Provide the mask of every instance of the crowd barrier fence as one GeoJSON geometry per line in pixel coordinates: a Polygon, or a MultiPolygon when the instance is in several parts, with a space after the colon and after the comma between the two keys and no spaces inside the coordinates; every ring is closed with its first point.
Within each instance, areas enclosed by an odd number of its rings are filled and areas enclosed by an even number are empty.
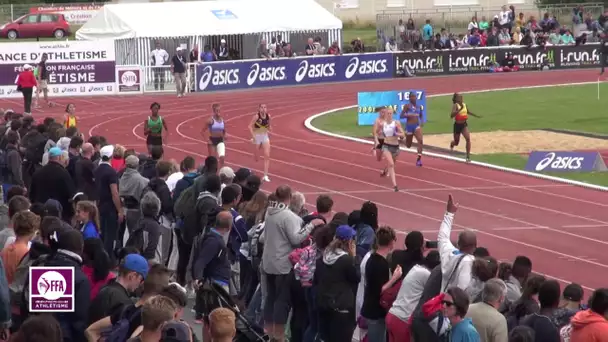
{"type": "MultiPolygon", "coordinates": [[[[226,61],[195,64],[187,64],[186,81],[188,92],[205,92],[327,83],[385,79],[403,77],[405,68],[412,70],[417,77],[490,72],[490,63],[500,63],[509,52],[516,57],[522,71],[539,70],[542,64],[552,69],[596,68],[600,66],[600,44],[587,44],[579,46],[524,47],[518,46],[487,48],[471,48],[437,51],[390,52],[299,57],[267,60],[263,59],[226,61]]],[[[72,42],[61,46],[52,54],[47,67],[49,71],[49,91],[52,96],[104,95],[163,92],[175,92],[174,76],[169,65],[157,67],[130,65],[117,65],[112,45],[87,42],[72,42]]],[[[22,69],[23,61],[33,63],[41,54],[34,49],[24,48],[24,43],[20,43],[21,51],[4,52],[0,45],[0,98],[20,97],[15,85],[15,78],[22,69]]]]}

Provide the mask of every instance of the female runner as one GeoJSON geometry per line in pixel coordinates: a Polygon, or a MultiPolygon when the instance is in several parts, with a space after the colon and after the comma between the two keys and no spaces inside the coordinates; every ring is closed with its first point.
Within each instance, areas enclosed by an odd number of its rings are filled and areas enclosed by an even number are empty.
{"type": "MultiPolygon", "coordinates": [[[[374,123],[373,128],[374,146],[372,150],[376,157],[379,163],[382,159],[383,154],[382,151],[382,147],[384,143],[384,136],[382,130],[383,124],[385,121],[386,110],[387,111],[386,107],[382,107],[376,109],[378,116],[374,123]]],[[[387,175],[389,169],[385,168],[381,172],[381,178],[387,175]]]]}
{"type": "Polygon", "coordinates": [[[72,127],[76,127],[77,125],[77,117],[75,114],[75,105],[71,103],[69,103],[66,107],[66,111],[65,109],[66,114],[64,117],[64,126],[66,129],[72,127]]]}
{"type": "Polygon", "coordinates": [[[144,123],[144,135],[146,135],[146,143],[148,147],[148,152],[151,153],[152,146],[163,146],[163,138],[162,134],[163,128],[165,132],[165,139],[168,133],[168,129],[166,123],[163,118],[159,115],[159,111],[161,107],[159,103],[155,102],[150,105],[151,114],[144,123]]]}
{"type": "Polygon", "coordinates": [[[395,192],[399,191],[398,190],[396,179],[395,164],[400,151],[399,141],[405,136],[402,126],[399,121],[392,118],[392,108],[386,109],[385,119],[381,127],[382,133],[384,136],[384,142],[382,148],[382,152],[387,164],[388,176],[389,174],[395,192]]]}
{"type": "Polygon", "coordinates": [[[402,119],[406,119],[405,131],[406,133],[405,144],[408,149],[412,146],[413,138],[415,136],[417,143],[417,157],[416,166],[421,167],[423,162],[421,161],[423,149],[422,117],[423,113],[423,105],[417,106],[417,97],[415,92],[410,92],[408,105],[406,104],[400,116],[402,119]]]}
{"type": "Polygon", "coordinates": [[[271,132],[270,117],[267,112],[267,108],[265,104],[260,104],[257,114],[253,116],[252,120],[249,126],[255,148],[254,151],[254,157],[256,162],[258,159],[259,150],[262,149],[264,158],[264,173],[263,182],[271,182],[268,176],[268,172],[270,160],[270,146],[269,133],[271,132]]]}
{"type": "Polygon", "coordinates": [[[203,127],[202,134],[204,138],[208,132],[208,155],[218,156],[220,168],[223,167],[225,158],[225,144],[224,142],[226,137],[225,122],[220,112],[221,106],[217,103],[212,105],[212,110],[213,114],[207,123],[208,124],[203,127]]]}
{"type": "Polygon", "coordinates": [[[478,118],[482,117],[471,112],[463,101],[462,95],[458,93],[454,93],[453,98],[453,104],[450,117],[454,119],[453,134],[453,140],[450,144],[450,149],[453,150],[454,146],[458,146],[461,134],[463,136],[466,142],[466,161],[470,163],[471,139],[467,121],[469,115],[478,118]]]}

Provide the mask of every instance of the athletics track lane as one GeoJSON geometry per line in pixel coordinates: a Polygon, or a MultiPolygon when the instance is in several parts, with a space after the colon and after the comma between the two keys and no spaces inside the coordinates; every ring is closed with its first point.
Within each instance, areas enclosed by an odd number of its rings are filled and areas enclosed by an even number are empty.
{"type": "MultiPolygon", "coordinates": [[[[607,281],[608,256],[602,253],[607,244],[608,204],[606,193],[439,159],[426,157],[424,168],[414,168],[414,154],[402,153],[397,167],[399,184],[403,191],[398,193],[391,192],[388,180],[378,178],[379,164],[371,157],[370,146],[324,136],[305,130],[302,122],[309,116],[326,110],[356,104],[356,92],[417,88],[426,89],[429,94],[589,81],[597,80],[595,71],[569,71],[563,72],[480,75],[406,79],[278,89],[195,95],[180,99],[167,95],[147,96],[74,98],[85,132],[104,135],[110,140],[143,150],[142,125],[152,101],[161,102],[163,115],[171,128],[166,156],[179,160],[188,154],[203,159],[207,148],[200,136],[200,128],[212,102],[221,102],[228,123],[227,157],[230,167],[245,166],[260,170],[263,163],[254,164],[246,128],[258,103],[263,102],[268,104],[276,134],[272,136],[273,148],[270,174],[272,182],[262,188],[271,190],[279,184],[287,183],[306,194],[311,203],[318,193],[331,192],[336,203],[335,211],[349,211],[359,207],[365,199],[378,203],[381,222],[403,230],[421,229],[429,239],[434,239],[443,213],[447,194],[452,192],[462,207],[456,216],[454,237],[459,229],[470,228],[478,231],[479,245],[487,247],[499,259],[512,259],[515,255],[523,254],[532,258],[535,270],[565,281],[575,280],[589,289],[605,286],[607,281]]],[[[47,115],[52,111],[34,114],[47,115]]]]}

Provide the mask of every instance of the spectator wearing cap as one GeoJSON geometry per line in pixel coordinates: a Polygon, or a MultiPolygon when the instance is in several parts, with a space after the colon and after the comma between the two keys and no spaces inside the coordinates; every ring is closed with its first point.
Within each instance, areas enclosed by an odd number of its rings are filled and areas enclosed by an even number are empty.
{"type": "Polygon", "coordinates": [[[223,60],[228,60],[229,54],[229,50],[226,43],[226,40],[222,38],[220,41],[220,45],[216,47],[215,52],[216,60],[222,61],[223,60]]]}
{"type": "Polygon", "coordinates": [[[325,341],[350,342],[355,328],[355,289],[360,279],[360,274],[355,261],[356,253],[355,237],[356,233],[354,229],[346,225],[337,227],[335,237],[331,243],[324,250],[321,258],[316,262],[316,266],[313,283],[317,290],[316,305],[318,309],[320,338],[325,341]]]}
{"type": "Polygon", "coordinates": [[[81,156],[75,165],[75,175],[74,179],[76,184],[76,189],[86,195],[87,199],[93,201],[97,200],[97,195],[95,190],[94,169],[94,165],[92,159],[94,152],[94,148],[92,144],[87,142],[82,145],[82,151],[81,156]]]}
{"type": "Polygon", "coordinates": [[[137,156],[133,155],[126,158],[124,172],[120,178],[118,187],[119,191],[119,195],[124,205],[127,230],[131,233],[137,224],[140,217],[140,209],[139,204],[143,194],[144,190],[149,184],[149,180],[141,175],[138,170],[140,160],[137,156]]]}
{"type": "Polygon", "coordinates": [[[184,55],[185,49],[179,46],[176,50],[176,54],[172,57],[171,62],[171,71],[174,77],[176,88],[177,96],[181,97],[185,95],[186,87],[186,60],[184,55]]]}
{"type": "Polygon", "coordinates": [[[149,266],[146,259],[138,254],[128,254],[119,266],[117,277],[109,281],[107,285],[101,289],[98,295],[93,299],[89,313],[89,323],[92,323],[112,314],[115,310],[124,306],[132,304],[131,294],[138,288],[147,276],[149,266]]]}
{"type": "Polygon", "coordinates": [[[578,312],[582,310],[581,304],[584,294],[583,288],[578,284],[573,283],[566,286],[563,291],[561,300],[558,309],[554,311],[553,316],[551,317],[555,325],[560,329],[570,323],[571,318],[578,312]]]}
{"type": "Polygon", "coordinates": [[[539,312],[529,315],[521,320],[520,325],[528,326],[534,330],[535,334],[535,341],[546,342],[561,342],[559,330],[551,318],[558,307],[560,302],[560,286],[558,282],[554,280],[545,280],[540,286],[538,294],[538,299],[540,306],[539,312]]]}
{"type": "MultiPolygon", "coordinates": [[[[142,309],[144,304],[153,297],[157,296],[168,286],[171,273],[164,265],[156,264],[149,267],[148,264],[140,259],[137,267],[148,271],[141,287],[141,273],[136,277],[139,281],[137,288],[143,288],[140,298],[134,303],[132,301],[119,305],[112,309],[108,315],[92,323],[87,329],[86,333],[89,341],[98,341],[102,331],[109,329],[124,317],[130,317],[127,336],[132,336],[136,331],[140,331],[145,320],[142,316],[142,309]]],[[[126,258],[136,254],[127,254],[123,262],[126,263],[126,258]]],[[[104,303],[96,299],[94,303],[104,303]]],[[[105,292],[105,288],[101,290],[100,295],[105,292]]],[[[94,306],[92,305],[92,311],[94,306]]]]}
{"type": "Polygon", "coordinates": [[[33,89],[35,87],[38,85],[36,78],[34,75],[32,66],[28,64],[25,64],[22,69],[22,70],[18,75],[16,82],[18,90],[22,92],[24,103],[24,114],[31,114],[31,110],[33,89]]]}
{"type": "Polygon", "coordinates": [[[74,213],[70,201],[76,192],[76,187],[73,180],[65,167],[67,163],[66,157],[61,149],[55,146],[49,150],[49,163],[34,173],[29,193],[30,200],[34,203],[44,203],[50,199],[55,199],[60,203],[63,209],[62,218],[65,222],[70,222],[74,213]]]}
{"type": "Polygon", "coordinates": [[[479,334],[482,342],[502,342],[508,340],[508,331],[506,318],[498,311],[505,299],[507,288],[503,280],[494,278],[485,282],[481,295],[482,302],[471,304],[466,315],[471,319],[475,328],[479,334]]]}
{"type": "Polygon", "coordinates": [[[220,176],[220,180],[222,184],[222,189],[228,185],[233,183],[233,181],[235,177],[235,173],[232,168],[225,166],[219,170],[218,175],[220,176]]]}
{"type": "MultiPolygon", "coordinates": [[[[82,234],[78,230],[72,229],[61,232],[57,238],[57,250],[44,262],[44,266],[51,267],[68,267],[73,268],[74,279],[72,285],[74,299],[73,303],[74,307],[74,312],[56,312],[52,314],[60,324],[63,335],[63,341],[85,341],[86,339],[84,334],[87,326],[91,286],[86,274],[82,270],[82,257],[84,245],[82,234]]],[[[29,310],[22,310],[23,318],[25,320],[29,314],[29,310]]],[[[28,279],[25,284],[25,288],[31,286],[28,279]]],[[[23,296],[28,296],[28,291],[24,291],[23,296]]]]}
{"type": "Polygon", "coordinates": [[[113,256],[115,244],[119,237],[119,224],[124,221],[124,214],[121,201],[119,195],[118,184],[119,182],[116,170],[111,166],[110,162],[115,148],[111,145],[107,145],[101,148],[100,153],[101,158],[99,166],[94,171],[94,176],[98,198],[98,206],[100,218],[101,234],[105,249],[109,256],[113,256]]]}
{"type": "Polygon", "coordinates": [[[608,341],[608,288],[601,288],[594,291],[589,301],[589,309],[577,313],[571,320],[571,326],[562,329],[562,335],[570,336],[570,342],[588,342],[593,341],[604,342],[608,341]]]}

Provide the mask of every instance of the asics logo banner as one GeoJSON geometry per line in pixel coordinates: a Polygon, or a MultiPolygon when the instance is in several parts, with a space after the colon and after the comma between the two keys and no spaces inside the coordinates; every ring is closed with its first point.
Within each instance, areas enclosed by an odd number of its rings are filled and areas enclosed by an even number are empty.
{"type": "Polygon", "coordinates": [[[332,62],[328,63],[315,63],[314,59],[310,63],[306,59],[300,62],[298,70],[296,71],[295,78],[296,82],[298,83],[302,82],[305,78],[312,79],[320,78],[325,77],[331,77],[335,75],[335,63],[332,62]]]}
{"type": "Polygon", "coordinates": [[[526,170],[537,172],[568,172],[566,171],[575,172],[600,171],[606,170],[606,167],[601,155],[596,152],[575,152],[565,151],[547,152],[535,151],[530,154],[526,168],[526,170]]]}
{"type": "Polygon", "coordinates": [[[350,79],[356,74],[363,75],[378,74],[382,74],[388,71],[387,67],[388,61],[385,59],[377,59],[365,61],[361,61],[358,57],[354,57],[349,60],[348,66],[346,67],[345,74],[346,79],[350,79]]]}
{"type": "Polygon", "coordinates": [[[255,63],[251,65],[251,70],[248,75],[247,79],[247,83],[249,86],[254,85],[256,81],[265,82],[280,81],[286,78],[286,66],[271,66],[261,67],[259,63],[255,63]]]}
{"type": "Polygon", "coordinates": [[[199,90],[205,90],[210,85],[216,86],[231,85],[238,84],[240,80],[239,77],[239,69],[225,69],[215,70],[210,66],[205,66],[202,71],[199,82],[199,90]]]}
{"type": "Polygon", "coordinates": [[[340,56],[329,55],[288,58],[279,58],[267,60],[247,60],[206,62],[196,66],[196,85],[198,91],[211,91],[297,85],[331,82],[342,82],[367,79],[372,80],[392,77],[394,66],[392,62],[392,53],[370,53],[363,54],[340,56]]]}

